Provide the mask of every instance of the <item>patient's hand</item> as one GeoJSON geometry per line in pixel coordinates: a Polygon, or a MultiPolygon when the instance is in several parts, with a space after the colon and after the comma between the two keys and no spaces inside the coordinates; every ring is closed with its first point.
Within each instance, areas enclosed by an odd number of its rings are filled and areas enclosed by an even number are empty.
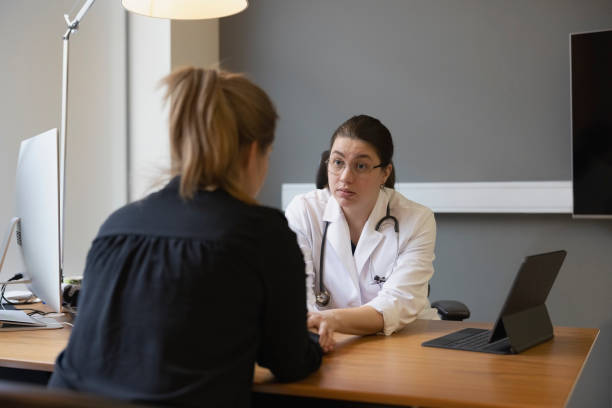
{"type": "Polygon", "coordinates": [[[335,347],[336,343],[334,337],[334,332],[338,329],[338,324],[333,310],[324,310],[326,311],[313,312],[309,312],[307,323],[309,329],[315,329],[319,335],[319,343],[324,352],[331,352],[335,347]]]}

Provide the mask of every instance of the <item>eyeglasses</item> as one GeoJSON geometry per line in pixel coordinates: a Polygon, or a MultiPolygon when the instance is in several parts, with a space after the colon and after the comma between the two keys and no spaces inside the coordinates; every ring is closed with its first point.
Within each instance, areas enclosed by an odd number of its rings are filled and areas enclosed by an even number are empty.
{"type": "MultiPolygon", "coordinates": [[[[384,167],[386,165],[383,163],[373,166],[369,163],[362,161],[356,161],[350,163],[350,167],[354,174],[359,175],[365,175],[370,173],[373,169],[378,168],[384,167]]],[[[346,167],[347,163],[343,160],[338,158],[333,158],[325,161],[328,171],[334,175],[338,175],[342,173],[346,167]]]]}

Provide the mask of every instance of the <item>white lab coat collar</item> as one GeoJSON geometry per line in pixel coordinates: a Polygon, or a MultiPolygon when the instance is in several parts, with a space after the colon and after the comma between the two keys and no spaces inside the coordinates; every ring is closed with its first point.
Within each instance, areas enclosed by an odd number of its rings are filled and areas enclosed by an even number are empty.
{"type": "Polygon", "coordinates": [[[323,221],[329,222],[326,240],[331,244],[343,265],[349,273],[352,283],[359,294],[359,278],[352,252],[350,242],[350,233],[346,219],[338,203],[330,192],[329,199],[326,205],[325,211],[323,215],[323,221]]]}

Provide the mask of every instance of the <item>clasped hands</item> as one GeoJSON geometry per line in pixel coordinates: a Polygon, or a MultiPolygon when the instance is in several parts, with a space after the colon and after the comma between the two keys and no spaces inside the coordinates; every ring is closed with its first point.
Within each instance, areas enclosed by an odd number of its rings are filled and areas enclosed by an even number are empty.
{"type": "Polygon", "coordinates": [[[334,350],[336,343],[334,337],[334,333],[338,328],[338,321],[333,310],[323,310],[325,311],[309,312],[307,316],[307,328],[319,334],[319,343],[324,352],[330,352],[334,350]]]}
{"type": "Polygon", "coordinates": [[[382,331],[384,327],[384,321],[383,314],[367,304],[359,307],[343,308],[309,312],[307,316],[307,323],[308,329],[316,332],[320,335],[319,342],[323,350],[327,352],[334,350],[336,343],[334,336],[335,332],[357,335],[363,335],[374,334],[382,331]]]}

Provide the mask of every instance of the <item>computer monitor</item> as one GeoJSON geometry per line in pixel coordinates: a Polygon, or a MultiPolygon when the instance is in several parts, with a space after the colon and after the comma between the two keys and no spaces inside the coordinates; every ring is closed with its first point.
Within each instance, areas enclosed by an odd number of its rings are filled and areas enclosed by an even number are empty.
{"type": "MultiPolygon", "coordinates": [[[[20,145],[16,176],[16,215],[19,219],[15,229],[17,241],[25,265],[24,278],[31,280],[29,289],[52,309],[58,313],[61,309],[60,229],[58,132],[56,128],[25,140],[20,145]]],[[[9,236],[5,245],[9,245],[9,236]]]]}

